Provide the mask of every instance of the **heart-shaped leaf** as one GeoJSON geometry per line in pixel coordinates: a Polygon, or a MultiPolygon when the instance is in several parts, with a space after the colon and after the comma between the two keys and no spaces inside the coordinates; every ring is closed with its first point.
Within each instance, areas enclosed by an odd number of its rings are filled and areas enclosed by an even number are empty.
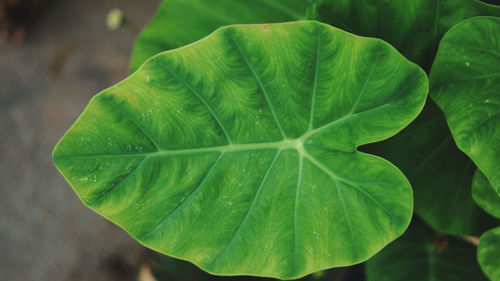
{"type": "Polygon", "coordinates": [[[356,36],[317,22],[297,22],[286,24],[239,26],[223,28],[195,44],[160,54],[152,58],[128,79],[94,97],[84,112],[56,147],[53,155],[56,165],[86,205],[122,227],[143,244],[162,253],[191,261],[210,273],[226,275],[244,274],[285,278],[296,278],[324,268],[354,264],[365,260],[404,232],[412,214],[412,192],[408,181],[396,167],[381,158],[356,151],[359,145],[382,140],[394,135],[414,119],[423,107],[427,92],[427,77],[420,68],[407,60],[388,44],[380,40],[356,36]]]}
{"type": "Polygon", "coordinates": [[[447,122],[458,147],[468,155],[486,176],[494,189],[500,197],[500,63],[500,18],[488,17],[477,17],[462,22],[447,32],[440,44],[436,59],[431,72],[431,96],[445,114],[447,122]]]}
{"type": "Polygon", "coordinates": [[[462,152],[457,148],[448,129],[444,116],[437,106],[429,99],[424,109],[414,122],[397,135],[385,141],[369,145],[360,149],[363,151],[384,157],[399,167],[408,178],[414,190],[414,198],[415,212],[434,229],[441,233],[478,236],[487,230],[497,225],[498,221],[480,209],[471,197],[471,185],[475,167],[474,163],[462,152]]]}
{"type": "Polygon", "coordinates": [[[488,231],[481,236],[477,251],[478,260],[481,267],[484,273],[493,281],[500,280],[500,227],[498,227],[488,231]]]}
{"type": "Polygon", "coordinates": [[[472,189],[472,194],[474,199],[476,203],[480,206],[487,212],[495,217],[500,219],[500,197],[496,196],[496,192],[492,188],[487,179],[481,171],[476,170],[473,180],[472,189]]]}
{"type": "Polygon", "coordinates": [[[464,241],[460,239],[435,233],[421,222],[415,221],[410,226],[404,235],[385,248],[366,263],[366,273],[367,281],[468,281],[472,280],[477,281],[488,281],[482,272],[475,257],[475,247],[472,243],[464,241]]]}
{"type": "Polygon", "coordinates": [[[392,44],[407,57],[428,70],[436,51],[438,43],[443,34],[454,25],[467,18],[480,15],[491,15],[500,16],[500,7],[495,6],[472,0],[393,0],[389,1],[357,0],[309,0],[262,0],[244,1],[222,0],[201,1],[197,0],[164,0],[158,9],[153,19],[141,33],[137,40],[132,57],[131,70],[135,70],[148,58],[158,52],[182,46],[202,38],[221,26],[238,23],[266,23],[308,19],[315,19],[356,34],[380,38],[392,44]]]}

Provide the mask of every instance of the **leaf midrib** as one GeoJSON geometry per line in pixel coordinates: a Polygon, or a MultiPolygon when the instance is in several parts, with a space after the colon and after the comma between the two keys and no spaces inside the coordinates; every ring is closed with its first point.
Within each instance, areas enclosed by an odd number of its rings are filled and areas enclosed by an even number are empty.
{"type": "MultiPolygon", "coordinates": [[[[295,148],[301,144],[308,142],[308,139],[321,132],[341,122],[345,121],[354,116],[364,113],[370,112],[377,109],[383,108],[390,105],[390,102],[382,105],[362,111],[349,114],[317,128],[306,131],[301,137],[294,139],[287,139],[275,142],[250,143],[244,144],[232,144],[220,146],[205,147],[171,150],[159,149],[156,151],[141,153],[126,153],[104,154],[71,155],[53,155],[54,160],[64,158],[97,158],[128,157],[157,156],[174,155],[191,154],[209,152],[227,152],[248,150],[269,149],[277,149],[295,148]]],[[[327,149],[336,149],[331,147],[327,149]]],[[[346,152],[353,152],[351,151],[343,151],[346,152]]]]}

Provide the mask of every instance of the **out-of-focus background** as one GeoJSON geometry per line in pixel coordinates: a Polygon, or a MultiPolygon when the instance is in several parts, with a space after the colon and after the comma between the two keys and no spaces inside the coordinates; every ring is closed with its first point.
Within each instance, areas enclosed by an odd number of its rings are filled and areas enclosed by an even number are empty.
{"type": "Polygon", "coordinates": [[[83,206],[77,197],[52,164],[51,152],[57,141],[75,120],[93,95],[126,77],[133,43],[139,28],[147,23],[160,0],[137,1],[131,0],[70,0],[39,1],[0,0],[0,233],[0,280],[22,281],[93,280],[137,280],[137,266],[145,256],[144,250],[124,232],[83,206]],[[113,8],[121,8],[132,23],[114,32],[106,28],[106,14],[113,8]]]}
{"type": "MultiPolygon", "coordinates": [[[[152,16],[160,0],[0,0],[0,280],[24,281],[93,280],[147,281],[162,280],[250,280],[250,278],[216,278],[203,273],[192,265],[159,255],[142,247],[120,229],[83,206],[75,194],[57,171],[52,162],[51,152],[57,141],[75,120],[93,95],[123,79],[127,76],[133,43],[139,31],[152,16]],[[106,16],[112,8],[122,9],[127,23],[115,32],[106,27],[106,16]]],[[[305,279],[310,280],[362,280],[360,266],[354,270],[337,269],[319,273],[305,279]]]]}

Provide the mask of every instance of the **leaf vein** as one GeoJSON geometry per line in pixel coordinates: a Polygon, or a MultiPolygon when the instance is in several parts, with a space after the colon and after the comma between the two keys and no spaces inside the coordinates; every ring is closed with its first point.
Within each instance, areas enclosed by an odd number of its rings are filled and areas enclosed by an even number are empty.
{"type": "Polygon", "coordinates": [[[93,200],[88,202],[87,204],[90,206],[96,202],[101,200],[102,199],[108,194],[112,191],[119,185],[123,182],[128,178],[136,173],[146,160],[146,157],[144,157],[144,159],[135,167],[133,171],[132,171],[126,176],[118,182],[108,189],[98,197],[93,200]]]}
{"type": "Polygon", "coordinates": [[[216,114],[214,110],[211,106],[190,84],[186,82],[184,78],[183,78],[173,71],[170,67],[165,64],[163,64],[164,68],[165,69],[180,82],[198,98],[204,105],[209,111],[210,113],[214,118],[224,133],[227,140],[229,144],[232,144],[232,141],[228,131],[226,127],[220,119],[220,117],[216,114]]]}
{"type": "Polygon", "coordinates": [[[205,184],[207,180],[213,172],[218,164],[222,158],[225,152],[221,152],[218,157],[214,163],[197,186],[197,187],[192,190],[188,195],[184,201],[183,201],[176,207],[166,216],[160,220],[151,229],[144,234],[143,235],[141,239],[145,239],[149,237],[152,233],[156,232],[159,228],[161,228],[166,221],[181,210],[182,210],[182,208],[186,206],[186,202],[191,201],[193,197],[196,193],[200,192],[201,188],[205,184]]]}
{"type": "Polygon", "coordinates": [[[316,58],[315,71],[313,87],[311,102],[310,118],[309,123],[309,130],[313,129],[314,118],[314,114],[316,98],[317,89],[319,72],[319,68],[320,63],[319,62],[320,54],[321,40],[320,42],[321,32],[319,28],[318,27],[317,43],[316,54],[316,58]]]}
{"type": "Polygon", "coordinates": [[[112,100],[110,100],[110,104],[114,107],[124,116],[138,128],[149,140],[155,147],[156,151],[160,151],[160,147],[158,144],[143,127],[139,126],[139,124],[124,110],[117,104],[112,100]]]}
{"type": "Polygon", "coordinates": [[[267,179],[275,164],[281,153],[281,150],[278,150],[273,160],[268,167],[264,176],[260,183],[256,193],[248,210],[243,219],[240,223],[238,227],[233,233],[230,240],[214,260],[212,264],[216,263],[223,257],[227,250],[234,242],[236,237],[239,235],[242,228],[245,224],[250,216],[255,207],[255,204],[260,194],[267,179]]]}
{"type": "Polygon", "coordinates": [[[287,139],[286,135],[277,116],[268,94],[259,76],[253,67],[250,63],[247,56],[240,47],[231,35],[229,35],[230,38],[232,42],[236,48],[246,64],[252,73],[256,80],[263,94],[270,109],[274,119],[281,134],[284,139],[287,139]]]}

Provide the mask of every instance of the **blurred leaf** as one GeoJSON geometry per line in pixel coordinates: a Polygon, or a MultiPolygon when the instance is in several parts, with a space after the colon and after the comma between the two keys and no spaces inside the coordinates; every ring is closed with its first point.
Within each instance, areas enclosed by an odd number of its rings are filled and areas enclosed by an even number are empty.
{"type": "Polygon", "coordinates": [[[380,0],[376,1],[370,0],[323,0],[318,7],[318,15],[320,20],[355,34],[380,38],[386,40],[394,46],[408,58],[427,70],[430,68],[433,59],[439,42],[444,33],[454,25],[467,18],[480,15],[491,15],[500,16],[500,7],[495,6],[472,0],[407,0],[403,1],[393,0],[380,0]]]}
{"type": "Polygon", "coordinates": [[[475,257],[476,248],[471,243],[451,237],[438,235],[419,221],[414,221],[404,235],[385,248],[366,263],[366,273],[367,281],[472,281],[486,281],[487,279],[481,271],[475,257]]]}
{"type": "Polygon", "coordinates": [[[135,71],[145,60],[156,53],[188,44],[200,39],[221,26],[239,23],[267,23],[299,20],[307,18],[321,21],[355,34],[380,38],[389,42],[407,57],[421,65],[425,69],[429,69],[436,51],[438,42],[444,33],[455,24],[469,17],[481,15],[493,15],[500,16],[500,8],[473,0],[376,0],[255,0],[249,1],[215,0],[210,1],[198,0],[165,0],[158,9],[153,19],[138,37],[131,60],[131,71],[135,71]]]}
{"type": "Polygon", "coordinates": [[[287,24],[238,26],[223,28],[195,44],[155,56],[129,78],[97,95],[56,147],[53,154],[56,165],[86,205],[122,227],[143,244],[159,252],[193,262],[210,273],[225,275],[255,275],[291,279],[331,267],[350,265],[364,261],[404,232],[412,215],[412,194],[410,185],[404,175],[392,164],[378,157],[356,151],[359,145],[379,141],[397,133],[415,118],[423,106],[428,91],[425,73],[382,40],[359,37],[317,22],[299,22],[287,24]]]}
{"type": "Polygon", "coordinates": [[[459,148],[469,156],[486,176],[499,197],[500,195],[500,94],[500,18],[488,17],[477,17],[465,21],[457,25],[446,34],[441,42],[430,76],[431,88],[431,97],[443,111],[454,138],[459,148]]]}
{"type": "Polygon", "coordinates": [[[458,235],[479,235],[497,224],[496,220],[481,210],[474,202],[471,195],[471,186],[473,174],[475,167],[471,160],[457,148],[450,134],[444,117],[440,109],[429,99],[424,109],[417,119],[398,135],[385,141],[365,146],[362,150],[386,158],[400,168],[410,181],[414,190],[415,212],[433,228],[439,232],[458,235]]]}
{"type": "Polygon", "coordinates": [[[472,194],[474,199],[476,203],[480,206],[487,212],[495,217],[500,219],[500,198],[496,194],[496,193],[492,188],[488,181],[488,180],[480,170],[476,170],[473,180],[472,190],[472,194]]]}
{"type": "Polygon", "coordinates": [[[180,47],[201,39],[220,27],[232,24],[265,23],[281,22],[305,19],[308,4],[308,0],[257,0],[245,1],[223,0],[166,0],[161,3],[152,20],[140,33],[135,44],[131,61],[131,72],[135,71],[146,59],[159,52],[180,47]]]}
{"type": "Polygon", "coordinates": [[[477,254],[479,263],[482,269],[485,273],[492,281],[496,281],[500,280],[500,227],[498,227],[488,231],[481,236],[478,248],[477,254]]]}

